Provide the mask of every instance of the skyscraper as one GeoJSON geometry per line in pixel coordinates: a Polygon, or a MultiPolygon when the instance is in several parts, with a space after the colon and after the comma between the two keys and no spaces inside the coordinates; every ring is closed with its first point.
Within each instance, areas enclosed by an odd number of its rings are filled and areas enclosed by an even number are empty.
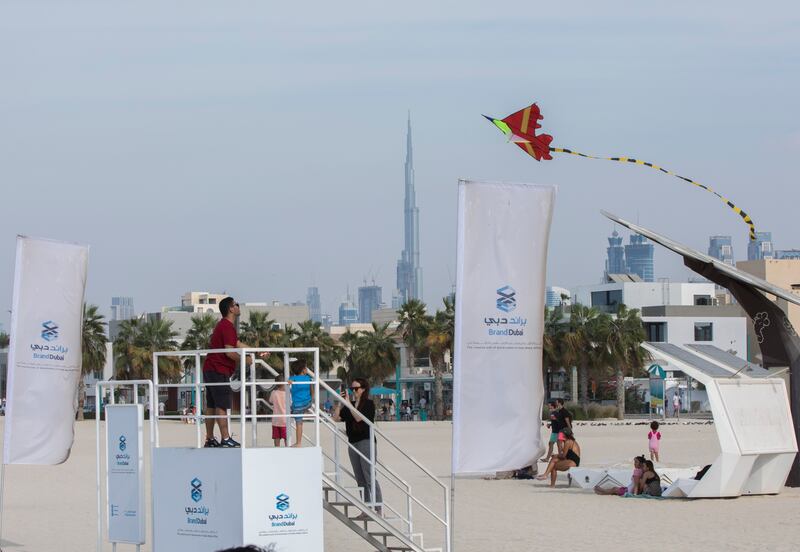
{"type": "Polygon", "coordinates": [[[364,286],[358,288],[358,318],[360,323],[372,323],[372,311],[377,310],[382,302],[382,288],[374,284],[367,286],[366,281],[364,286]]]}
{"type": "Polygon", "coordinates": [[[319,292],[317,287],[313,286],[307,289],[307,297],[306,302],[309,308],[309,312],[310,320],[321,323],[322,322],[321,303],[319,292]]]}
{"type": "Polygon", "coordinates": [[[753,260],[770,259],[774,257],[773,246],[771,232],[756,232],[756,240],[748,242],[748,260],[753,260]]]}
{"type": "Polygon", "coordinates": [[[732,266],[734,265],[734,261],[731,236],[710,236],[709,241],[708,255],[732,266]]]}
{"type": "Polygon", "coordinates": [[[645,282],[654,282],[654,263],[653,259],[654,251],[654,245],[649,242],[646,237],[633,233],[630,237],[630,244],[624,246],[627,267],[629,273],[636,274],[645,282]]]}
{"type": "Polygon", "coordinates": [[[111,320],[122,321],[131,319],[135,316],[134,312],[133,297],[112,297],[111,308],[111,320]]]}
{"type": "Polygon", "coordinates": [[[619,236],[618,232],[614,230],[611,237],[608,238],[609,247],[607,249],[607,255],[605,275],[612,274],[624,274],[628,272],[625,260],[625,251],[622,245],[623,238],[619,236]]]}
{"type": "Polygon", "coordinates": [[[416,205],[410,115],[409,113],[407,133],[407,155],[405,165],[404,235],[404,248],[397,263],[397,287],[401,305],[411,299],[422,299],[422,270],[420,264],[419,241],[419,211],[416,205]]]}
{"type": "Polygon", "coordinates": [[[348,300],[340,304],[338,313],[339,319],[338,321],[339,325],[344,326],[355,323],[358,323],[358,310],[349,299],[348,300]]]}

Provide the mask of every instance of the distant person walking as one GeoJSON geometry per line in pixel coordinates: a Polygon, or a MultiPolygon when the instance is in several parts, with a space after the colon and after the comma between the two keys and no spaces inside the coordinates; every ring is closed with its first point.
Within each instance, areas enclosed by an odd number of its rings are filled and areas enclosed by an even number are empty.
{"type": "Polygon", "coordinates": [[[559,429],[559,434],[557,438],[558,450],[559,454],[563,452],[566,438],[564,429],[572,429],[573,415],[570,411],[566,409],[563,399],[556,399],[557,409],[557,414],[559,429]]]}
{"type": "MultiPolygon", "coordinates": [[[[206,418],[206,441],[204,446],[210,448],[222,447],[229,448],[235,448],[241,445],[230,436],[226,415],[231,406],[231,400],[232,390],[230,385],[219,385],[229,383],[231,377],[235,371],[241,358],[237,351],[223,353],[211,353],[207,355],[203,367],[203,382],[209,384],[218,384],[205,387],[206,397],[206,416],[219,416],[215,418],[206,418]],[[214,434],[214,423],[219,427],[221,440],[217,441],[214,434]]],[[[229,349],[246,348],[247,345],[239,341],[235,325],[236,319],[240,313],[239,304],[231,297],[226,297],[218,304],[222,318],[216,325],[211,336],[209,345],[210,349],[229,349]]],[[[268,356],[268,352],[258,356],[268,356]]]]}
{"type": "Polygon", "coordinates": [[[679,390],[676,390],[673,396],[673,416],[680,420],[681,405],[681,399],[679,390]]]}
{"type": "MultiPolygon", "coordinates": [[[[558,408],[555,399],[548,402],[549,414],[549,423],[550,431],[547,455],[539,461],[543,462],[548,462],[553,455],[553,451],[554,445],[556,445],[558,441],[558,437],[561,429],[559,416],[558,415],[558,408]]],[[[561,447],[557,444],[559,452],[561,447]]]]}

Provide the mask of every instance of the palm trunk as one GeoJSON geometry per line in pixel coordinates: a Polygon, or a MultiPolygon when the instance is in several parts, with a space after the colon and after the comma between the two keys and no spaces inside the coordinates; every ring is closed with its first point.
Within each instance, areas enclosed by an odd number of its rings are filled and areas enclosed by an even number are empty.
{"type": "Polygon", "coordinates": [[[588,398],[589,386],[589,367],[586,365],[581,365],[578,367],[579,385],[579,404],[586,414],[588,413],[589,397],[588,398]]]}
{"type": "Polygon", "coordinates": [[[435,413],[435,420],[444,420],[443,380],[443,366],[437,364],[434,368],[434,391],[435,413]]]}
{"type": "Polygon", "coordinates": [[[616,371],[617,418],[620,420],[624,419],[625,409],[625,399],[624,376],[622,368],[618,367],[616,371]]]}
{"type": "Polygon", "coordinates": [[[84,406],[86,398],[85,385],[84,386],[83,376],[81,375],[78,385],[78,402],[77,421],[84,421],[84,406]]]}
{"type": "Polygon", "coordinates": [[[407,346],[406,351],[407,356],[406,361],[407,366],[408,370],[408,375],[412,375],[414,373],[415,351],[414,347],[407,346]]]}

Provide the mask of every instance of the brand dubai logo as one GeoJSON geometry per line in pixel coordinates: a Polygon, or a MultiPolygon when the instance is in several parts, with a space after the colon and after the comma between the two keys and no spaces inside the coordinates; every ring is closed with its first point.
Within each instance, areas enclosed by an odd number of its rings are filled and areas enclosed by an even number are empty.
{"type": "Polygon", "coordinates": [[[126,441],[126,437],[122,434],[119,438],[119,442],[118,446],[120,451],[125,451],[127,447],[126,441]]]}
{"type": "Polygon", "coordinates": [[[190,483],[191,487],[190,495],[192,500],[195,502],[200,502],[202,499],[202,481],[195,477],[190,483]]]}
{"type": "Polygon", "coordinates": [[[284,511],[288,510],[290,506],[289,501],[289,496],[283,493],[281,493],[275,497],[276,499],[276,508],[280,511],[284,511]]]}
{"type": "Polygon", "coordinates": [[[57,324],[51,320],[42,323],[41,338],[49,342],[58,339],[58,330],[59,328],[57,324]]]}
{"type": "Polygon", "coordinates": [[[516,301],[516,291],[510,286],[506,285],[496,290],[498,296],[496,300],[496,305],[498,310],[508,313],[516,309],[517,304],[516,301]]]}

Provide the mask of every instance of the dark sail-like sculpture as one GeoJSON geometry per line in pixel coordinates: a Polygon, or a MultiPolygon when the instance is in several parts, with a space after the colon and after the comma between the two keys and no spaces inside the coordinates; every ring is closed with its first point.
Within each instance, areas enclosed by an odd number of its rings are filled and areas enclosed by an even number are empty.
{"type": "MultiPolygon", "coordinates": [[[[642,235],[682,256],[687,267],[711,281],[727,289],[747,313],[753,323],[762,358],[763,368],[788,367],[790,371],[789,393],[792,416],[796,438],[800,443],[800,338],[783,310],[764,294],[770,294],[793,304],[800,305],[800,298],[781,288],[709,256],[673,241],[661,235],[602,211],[606,217],[642,235]]],[[[786,484],[791,487],[800,487],[800,455],[794,462],[786,484]]]]}

